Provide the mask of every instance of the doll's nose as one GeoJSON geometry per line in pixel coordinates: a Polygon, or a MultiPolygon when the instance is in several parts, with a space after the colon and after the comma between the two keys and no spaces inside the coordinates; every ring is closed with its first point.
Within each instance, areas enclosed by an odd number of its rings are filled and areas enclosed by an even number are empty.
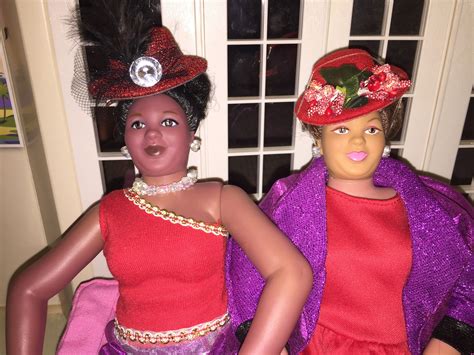
{"type": "Polygon", "coordinates": [[[364,134],[356,134],[352,137],[351,142],[354,144],[360,145],[365,143],[365,139],[363,135],[364,134]]]}
{"type": "Polygon", "coordinates": [[[149,141],[154,141],[162,136],[162,134],[160,130],[158,129],[157,129],[152,128],[148,129],[145,135],[145,138],[149,141]]]}

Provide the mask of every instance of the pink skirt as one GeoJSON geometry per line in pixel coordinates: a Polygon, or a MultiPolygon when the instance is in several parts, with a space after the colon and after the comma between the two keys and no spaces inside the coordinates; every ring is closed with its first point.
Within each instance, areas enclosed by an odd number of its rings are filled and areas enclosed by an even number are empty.
{"type": "Polygon", "coordinates": [[[396,344],[386,344],[357,340],[337,333],[319,324],[318,324],[312,337],[308,345],[300,354],[303,355],[314,355],[329,354],[333,355],[354,354],[361,354],[405,355],[410,355],[407,341],[396,344]]]}

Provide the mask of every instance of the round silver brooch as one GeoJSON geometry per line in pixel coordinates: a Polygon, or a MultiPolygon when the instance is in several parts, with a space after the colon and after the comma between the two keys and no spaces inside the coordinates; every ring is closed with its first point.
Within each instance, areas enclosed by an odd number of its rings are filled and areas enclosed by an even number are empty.
{"type": "Polygon", "coordinates": [[[130,65],[129,72],[131,78],[134,83],[142,87],[149,87],[153,86],[158,83],[161,79],[162,75],[162,67],[158,60],[152,57],[140,57],[133,61],[134,62],[130,65]]]}

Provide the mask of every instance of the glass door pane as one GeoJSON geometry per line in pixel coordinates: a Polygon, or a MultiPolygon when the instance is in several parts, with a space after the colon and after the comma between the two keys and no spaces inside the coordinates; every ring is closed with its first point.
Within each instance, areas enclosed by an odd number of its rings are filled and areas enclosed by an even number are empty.
{"type": "Polygon", "coordinates": [[[295,131],[293,108],[297,95],[297,72],[301,39],[300,28],[300,16],[301,4],[299,0],[241,1],[229,1],[227,3],[227,37],[225,41],[227,49],[227,133],[227,159],[229,183],[240,186],[248,193],[253,195],[258,199],[269,189],[275,180],[289,174],[292,167],[295,131]]]}
{"type": "Polygon", "coordinates": [[[424,24],[427,8],[424,0],[395,0],[391,1],[353,0],[349,43],[349,47],[367,50],[375,58],[386,58],[387,62],[405,70],[413,82],[413,86],[403,99],[405,109],[402,128],[392,140],[392,157],[403,155],[404,144],[410,113],[411,103],[413,99],[417,80],[416,70],[421,49],[423,44],[424,24]]]}
{"type": "Polygon", "coordinates": [[[467,198],[469,196],[471,202],[474,201],[474,88],[471,92],[468,110],[466,115],[463,129],[457,152],[453,171],[450,182],[453,185],[458,186],[465,194],[467,198]]]}

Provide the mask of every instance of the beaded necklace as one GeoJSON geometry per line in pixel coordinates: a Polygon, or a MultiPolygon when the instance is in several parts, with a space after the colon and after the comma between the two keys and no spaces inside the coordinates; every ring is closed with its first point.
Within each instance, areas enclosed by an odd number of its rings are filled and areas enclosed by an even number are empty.
{"type": "Polygon", "coordinates": [[[132,186],[132,190],[141,196],[151,196],[160,194],[164,194],[186,190],[195,184],[197,180],[197,169],[189,169],[187,175],[183,177],[178,181],[163,185],[149,185],[144,181],[140,178],[136,178],[132,186]]]}

